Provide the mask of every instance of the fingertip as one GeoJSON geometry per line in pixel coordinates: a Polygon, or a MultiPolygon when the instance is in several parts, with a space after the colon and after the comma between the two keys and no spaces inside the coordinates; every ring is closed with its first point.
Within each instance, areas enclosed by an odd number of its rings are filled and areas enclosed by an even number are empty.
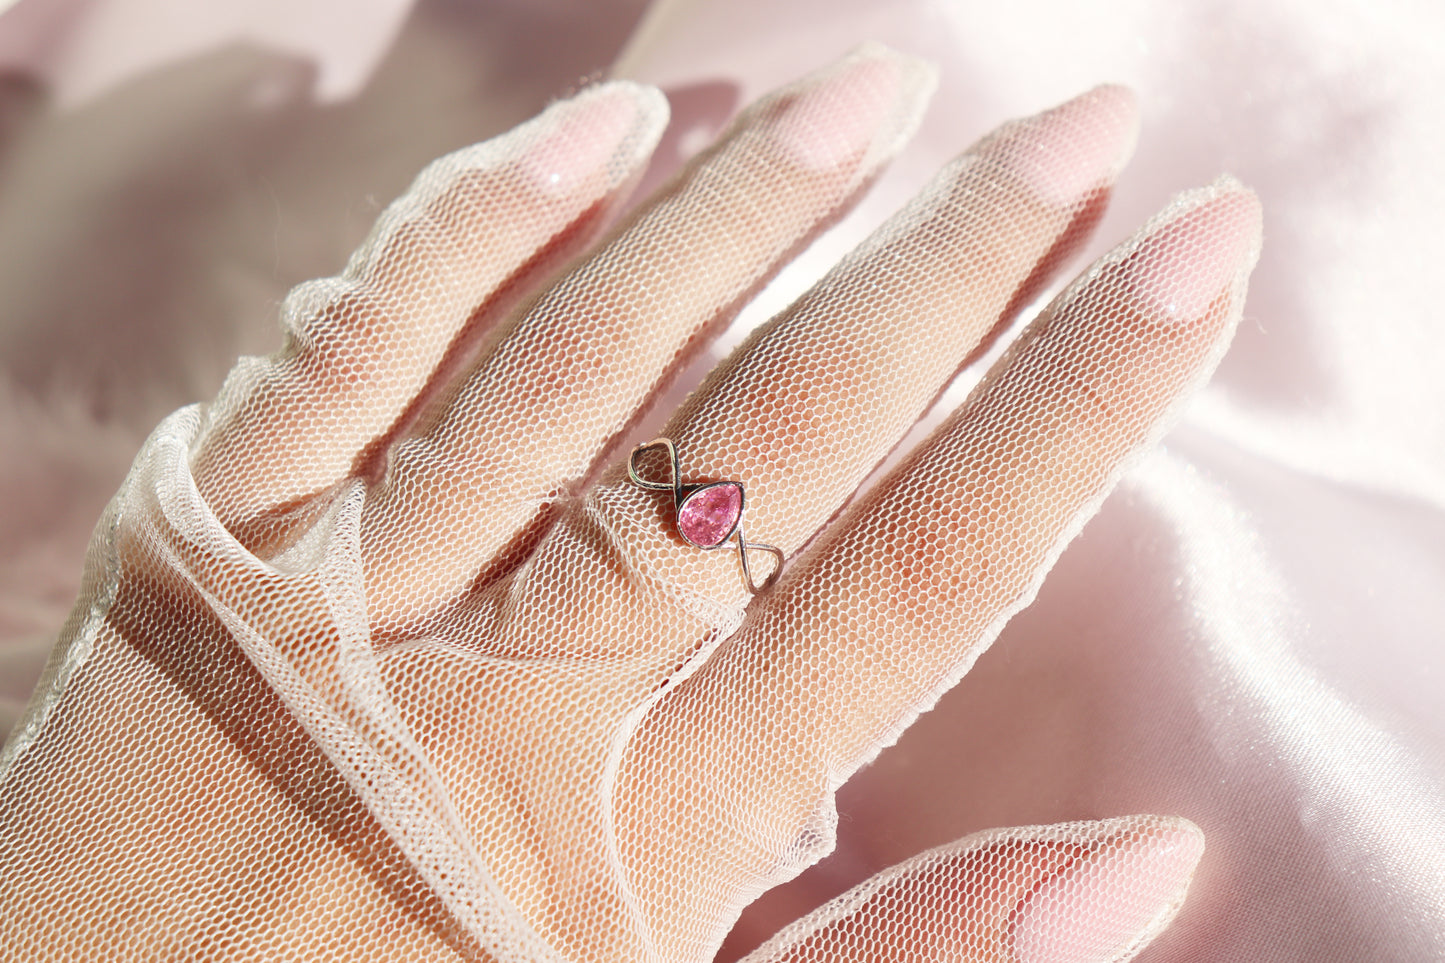
{"type": "Polygon", "coordinates": [[[1006,162],[1036,194],[1053,206],[1067,208],[1085,201],[1090,195],[1111,185],[1132,155],[1137,142],[1139,122],[1137,99],[1130,89],[1117,85],[1102,85],[1026,120],[1008,125],[981,146],[1003,155],[1006,162]]]}
{"type": "Polygon", "coordinates": [[[671,107],[667,96],[656,86],[629,80],[611,80],[595,85],[592,89],[614,96],[624,96],[630,99],[634,112],[635,120],[628,137],[623,140],[623,145],[628,149],[620,152],[620,159],[628,162],[626,166],[638,166],[649,159],[670,120],[671,107]]]}
{"type": "Polygon", "coordinates": [[[1131,88],[1118,84],[1101,84],[1076,99],[1090,105],[1096,123],[1104,133],[1097,149],[1101,162],[1108,163],[1112,175],[1116,178],[1131,158],[1137,146],[1140,128],[1140,110],[1138,96],[1131,88]]]}
{"type": "Polygon", "coordinates": [[[1179,195],[1166,211],[1143,230],[1143,238],[1126,260],[1125,275],[1151,314],[1172,322],[1190,322],[1205,318],[1222,295],[1230,295],[1230,310],[1223,313],[1227,317],[1240,307],[1244,285],[1257,260],[1262,242],[1262,208],[1256,195],[1233,178],[1224,175],[1209,186],[1179,195]]]}
{"type": "Polygon", "coordinates": [[[628,81],[613,81],[593,86],[552,107],[543,117],[549,122],[545,132],[526,152],[521,163],[522,170],[534,185],[548,193],[569,193],[605,170],[609,186],[626,178],[652,150],[669,115],[666,99],[656,88],[628,81]]]}
{"type": "Polygon", "coordinates": [[[1198,827],[1183,819],[1142,816],[1091,824],[1101,838],[1093,850],[1034,889],[1022,903],[1012,928],[1013,951],[1019,963],[1099,963],[1129,959],[1161,931],[1178,912],[1203,851],[1204,837],[1198,827]]]}
{"type": "Polygon", "coordinates": [[[746,958],[751,962],[809,959],[827,963],[858,960],[935,959],[1038,963],[1122,963],[1139,953],[1177,915],[1203,848],[1203,835],[1194,824],[1177,817],[1136,815],[1110,819],[987,830],[917,855],[886,870],[791,925],[746,958]]]}
{"type": "Polygon", "coordinates": [[[870,42],[805,79],[786,93],[790,96],[771,132],[783,153],[803,168],[821,171],[837,169],[858,158],[868,168],[895,154],[913,133],[937,82],[937,70],[926,62],[870,42]]]}

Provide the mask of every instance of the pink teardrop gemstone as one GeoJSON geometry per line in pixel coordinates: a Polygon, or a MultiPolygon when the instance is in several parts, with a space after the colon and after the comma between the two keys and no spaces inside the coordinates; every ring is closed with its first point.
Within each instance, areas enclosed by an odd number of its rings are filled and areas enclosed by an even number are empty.
{"type": "Polygon", "coordinates": [[[737,482],[720,482],[701,487],[689,494],[679,505],[677,516],[678,529],[685,539],[698,547],[707,548],[717,547],[727,540],[737,526],[743,506],[743,488],[737,482]]]}

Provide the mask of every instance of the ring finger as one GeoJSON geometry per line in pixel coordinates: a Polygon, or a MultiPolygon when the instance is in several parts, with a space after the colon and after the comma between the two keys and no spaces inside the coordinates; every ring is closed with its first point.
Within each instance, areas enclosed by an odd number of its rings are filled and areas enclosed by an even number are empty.
{"type": "Polygon", "coordinates": [[[698,880],[687,891],[725,899],[727,889],[707,855],[725,852],[764,861],[795,839],[826,843],[832,792],[962,676],[1011,613],[1028,600],[1052,557],[1107,490],[1122,461],[1154,435],[1183,393],[1209,372],[1235,323],[1260,241],[1259,206],[1251,193],[1228,181],[1188,196],[1091,270],[1029,327],[967,403],[822,537],[722,650],[650,714],[617,798],[639,801],[626,830],[645,842],[660,833],[707,841],[695,848],[704,858],[676,874],[698,880]],[[747,799],[747,820],[733,811],[735,799],[747,799]]]}
{"type": "MultiPolygon", "coordinates": [[[[1034,118],[1007,125],[946,168],[925,191],[785,313],[762,327],[710,376],[664,429],[678,450],[684,481],[733,479],[746,486],[746,534],[792,553],[845,502],[989,334],[1050,277],[1068,252],[1086,237],[1103,209],[1111,184],[1133,147],[1136,126],[1133,96],[1119,87],[1102,87],[1034,118]]],[[[738,612],[750,597],[734,554],[697,551],[678,537],[670,497],[632,484],[619,466],[588,497],[588,518],[611,530],[611,538],[592,542],[605,555],[573,567],[576,593],[585,579],[594,586],[590,605],[572,614],[579,638],[605,638],[611,626],[629,623],[630,595],[595,591],[598,571],[611,571],[722,612],[738,612]]],[[[582,557],[582,551],[560,532],[533,562],[550,568],[553,553],[582,557]]],[[[696,644],[697,627],[683,620],[674,639],[655,641],[685,650],[696,644]]],[[[640,474],[665,481],[669,475],[662,458],[638,457],[640,474]]],[[[725,615],[703,618],[716,628],[725,615]]]]}

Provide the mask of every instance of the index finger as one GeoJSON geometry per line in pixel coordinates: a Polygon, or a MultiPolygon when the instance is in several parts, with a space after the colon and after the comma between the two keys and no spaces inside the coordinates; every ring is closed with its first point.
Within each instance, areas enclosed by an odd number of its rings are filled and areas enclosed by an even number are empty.
{"type": "Polygon", "coordinates": [[[299,285],[281,307],[286,344],[268,359],[242,359],[209,412],[210,423],[193,458],[193,473],[207,503],[233,535],[261,554],[290,531],[283,515],[358,469],[366,451],[406,416],[450,354],[462,353],[506,306],[506,297],[528,289],[591,240],[640,174],[667,119],[667,106],[659,91],[615,81],[588,89],[506,134],[455,152],[427,165],[404,195],[388,207],[340,276],[299,285]]]}

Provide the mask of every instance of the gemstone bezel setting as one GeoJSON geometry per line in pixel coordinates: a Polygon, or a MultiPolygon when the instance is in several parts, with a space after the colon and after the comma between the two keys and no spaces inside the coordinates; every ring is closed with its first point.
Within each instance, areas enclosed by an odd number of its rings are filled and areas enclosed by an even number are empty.
{"type": "Polygon", "coordinates": [[[743,485],[734,481],[713,482],[680,486],[676,494],[676,524],[680,536],[691,545],[704,549],[716,549],[726,547],[741,523],[745,500],[743,485]]]}
{"type": "Polygon", "coordinates": [[[765,543],[748,541],[744,535],[741,520],[745,503],[744,489],[741,482],[731,480],[685,483],[681,481],[682,471],[676,446],[669,438],[661,437],[634,447],[627,461],[627,474],[630,481],[644,490],[669,492],[673,497],[674,512],[673,523],[680,538],[693,547],[709,550],[735,545],[743,581],[749,592],[757,594],[773,586],[781,575],[786,556],[780,548],[765,543]],[[645,478],[638,471],[638,457],[651,449],[662,449],[668,457],[670,480],[665,482],[645,478]],[[748,555],[751,550],[770,554],[774,560],[772,569],[761,583],[754,581],[748,555]]]}

